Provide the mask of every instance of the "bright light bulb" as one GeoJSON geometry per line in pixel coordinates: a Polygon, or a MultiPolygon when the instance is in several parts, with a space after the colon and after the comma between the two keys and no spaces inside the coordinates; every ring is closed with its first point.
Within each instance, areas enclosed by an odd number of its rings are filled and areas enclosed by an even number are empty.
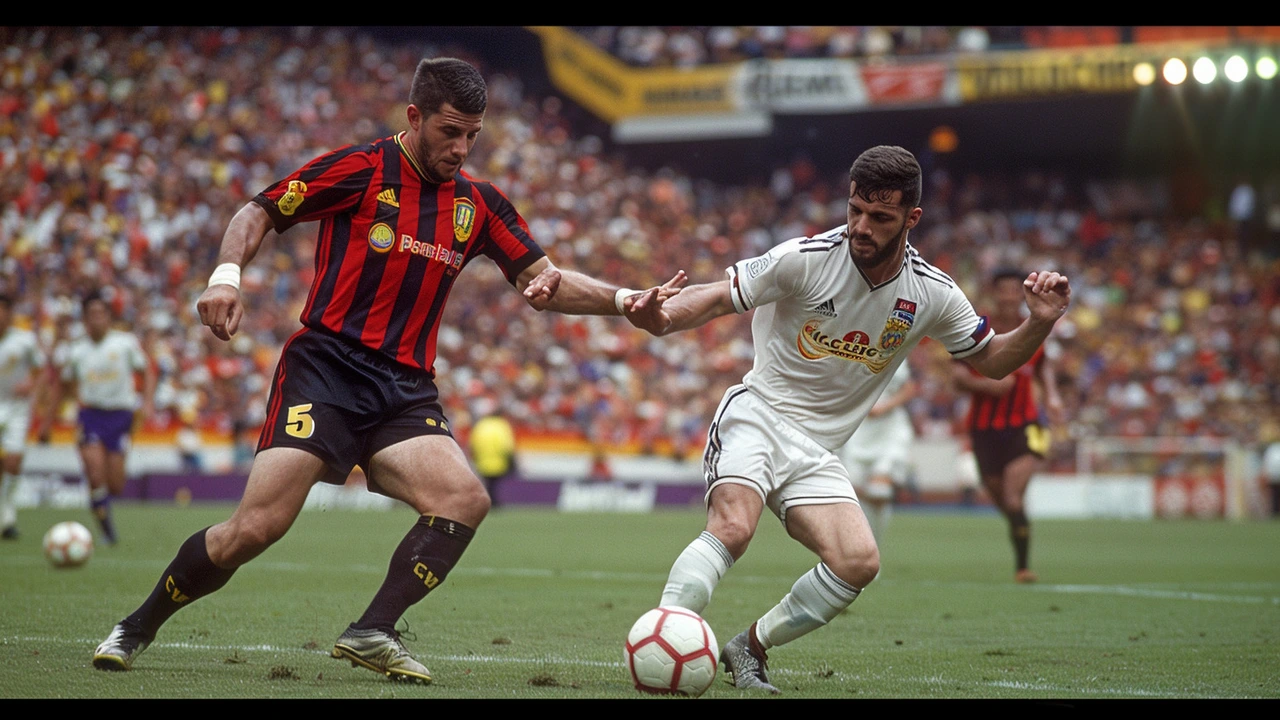
{"type": "Polygon", "coordinates": [[[1143,62],[1135,65],[1133,71],[1134,79],[1139,85],[1148,86],[1155,80],[1156,74],[1154,67],[1151,63],[1143,62]]]}
{"type": "Polygon", "coordinates": [[[1212,59],[1205,57],[1201,57],[1193,64],[1193,74],[1196,80],[1202,84],[1209,84],[1216,78],[1217,72],[1216,66],[1212,59]]]}
{"type": "Polygon", "coordinates": [[[1177,58],[1172,58],[1165,63],[1163,70],[1164,79],[1170,84],[1177,85],[1185,81],[1187,74],[1187,69],[1185,63],[1181,60],[1177,58]]]}
{"type": "Polygon", "coordinates": [[[1248,76],[1248,66],[1243,57],[1236,55],[1228,59],[1224,65],[1224,74],[1230,81],[1238,83],[1243,81],[1248,76]]]}
{"type": "Polygon", "coordinates": [[[1270,57],[1263,57],[1258,59],[1256,66],[1256,71],[1259,77],[1269,80],[1275,77],[1277,73],[1277,63],[1275,59],[1270,57]]]}

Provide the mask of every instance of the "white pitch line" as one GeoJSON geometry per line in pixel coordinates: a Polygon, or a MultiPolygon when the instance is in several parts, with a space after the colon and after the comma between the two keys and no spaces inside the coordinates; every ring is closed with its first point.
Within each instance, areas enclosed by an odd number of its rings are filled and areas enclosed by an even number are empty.
{"type": "MultiPolygon", "coordinates": [[[[1123,586],[1057,584],[1040,584],[1026,587],[1026,591],[1077,594],[1102,594],[1144,598],[1270,605],[1280,605],[1280,596],[1230,595],[1188,591],[1148,589],[1123,586]]],[[[462,566],[451,572],[454,577],[560,578],[655,583],[665,582],[667,574],[587,570],[536,568],[505,568],[462,566]]],[[[321,566],[317,564],[266,560],[253,563],[245,567],[267,571],[311,573],[321,566]]],[[[339,567],[323,566],[326,571],[367,574],[378,576],[386,575],[386,565],[357,563],[339,567]]],[[[91,562],[115,567],[147,567],[162,570],[163,564],[143,560],[100,557],[91,562]]],[[[791,582],[794,578],[780,576],[732,575],[732,582],[748,584],[774,584],[791,582]]],[[[29,566],[46,564],[40,556],[0,556],[0,566],[13,565],[29,566]]],[[[941,585],[938,581],[926,580],[913,583],[919,585],[941,585]]],[[[1222,583],[1221,587],[1237,587],[1242,583],[1222,583]]],[[[1267,587],[1271,584],[1252,583],[1247,585],[1267,587]]],[[[880,580],[881,585],[902,581],[880,580]]]]}
{"type": "MultiPolygon", "coordinates": [[[[1128,688],[1077,688],[1013,681],[968,682],[948,679],[938,674],[926,677],[893,677],[895,683],[931,686],[949,686],[990,687],[1064,694],[1069,693],[1096,695],[1192,699],[1196,698],[1211,699],[1225,696],[1128,688]]],[[[625,669],[622,662],[598,661],[552,656],[528,658],[475,655],[438,655],[422,654],[425,659],[461,663],[480,663],[502,665],[544,665],[548,664],[587,667],[625,669]]],[[[201,651],[262,652],[285,653],[328,656],[328,651],[319,648],[313,649],[267,645],[213,645],[180,641],[154,643],[151,648],[172,648],[201,651]]],[[[16,642],[75,644],[91,647],[97,644],[95,640],[22,636],[0,637],[0,645],[16,642]]],[[[801,671],[784,668],[771,669],[773,675],[794,678],[813,677],[812,670],[801,671]]],[[[832,672],[826,679],[848,682],[866,681],[869,675],[832,672]]],[[[1238,699],[1252,699],[1246,696],[1238,699]]]]}
{"type": "Polygon", "coordinates": [[[1162,599],[1178,599],[1198,601],[1280,605],[1280,597],[1224,595],[1185,591],[1159,590],[1117,586],[1075,585],[1039,585],[1034,587],[1035,591],[1083,594],[1103,594],[1162,599]]]}

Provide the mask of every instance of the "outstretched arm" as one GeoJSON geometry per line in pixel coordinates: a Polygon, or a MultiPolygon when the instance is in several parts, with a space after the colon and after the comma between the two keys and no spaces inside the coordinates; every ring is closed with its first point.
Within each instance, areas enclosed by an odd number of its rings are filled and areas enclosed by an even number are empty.
{"type": "Polygon", "coordinates": [[[995,336],[980,352],[964,359],[985,377],[998,379],[1003,378],[1025,364],[1049,335],[1058,319],[1064,315],[1070,303],[1070,290],[1067,277],[1055,272],[1032,272],[1023,282],[1024,294],[1030,314],[1015,330],[995,336]]]}
{"type": "Polygon", "coordinates": [[[669,321],[656,331],[650,330],[655,335],[660,336],[698,327],[717,317],[736,312],[731,296],[731,281],[727,279],[719,282],[691,286],[684,288],[679,294],[662,301],[652,289],[635,301],[635,309],[642,310],[658,303],[669,321]]]}
{"type": "Polygon", "coordinates": [[[681,270],[668,282],[645,291],[629,291],[572,270],[563,270],[553,265],[548,258],[542,257],[519,274],[516,284],[530,306],[539,311],[548,310],[574,315],[624,315],[632,324],[654,333],[667,323],[662,311],[662,302],[680,293],[688,278],[681,270]],[[643,297],[650,297],[655,302],[639,304],[638,300],[643,297]]]}
{"type": "Polygon", "coordinates": [[[265,235],[273,226],[270,216],[257,203],[249,202],[233,217],[223,237],[218,259],[219,265],[208,287],[198,300],[197,307],[203,325],[208,326],[215,336],[224,341],[229,340],[236,332],[243,314],[239,291],[239,271],[251,261],[257,252],[265,235]]]}

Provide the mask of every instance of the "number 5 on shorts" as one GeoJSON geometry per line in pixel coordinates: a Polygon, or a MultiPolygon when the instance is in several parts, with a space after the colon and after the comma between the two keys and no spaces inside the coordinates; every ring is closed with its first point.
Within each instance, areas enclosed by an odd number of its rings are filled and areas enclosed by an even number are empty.
{"type": "Polygon", "coordinates": [[[308,413],[312,408],[314,404],[308,403],[289,407],[286,420],[285,430],[288,435],[303,439],[311,437],[315,428],[314,421],[308,413]]]}

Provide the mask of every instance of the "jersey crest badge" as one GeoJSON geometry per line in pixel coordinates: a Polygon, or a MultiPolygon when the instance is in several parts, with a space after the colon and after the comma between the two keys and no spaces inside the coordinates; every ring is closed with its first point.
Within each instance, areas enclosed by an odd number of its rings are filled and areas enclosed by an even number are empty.
{"type": "Polygon", "coordinates": [[[884,354],[891,355],[903,344],[914,322],[917,307],[916,303],[899,298],[886,321],[886,325],[879,339],[879,345],[884,354]]]}
{"type": "Polygon", "coordinates": [[[278,209],[284,216],[292,216],[304,200],[307,189],[306,183],[300,180],[294,180],[289,182],[287,191],[277,202],[278,209]]]}
{"type": "Polygon", "coordinates": [[[464,198],[455,198],[453,215],[454,237],[457,242],[466,242],[471,236],[473,232],[476,213],[476,207],[470,199],[464,198]]]}
{"type": "Polygon", "coordinates": [[[377,223],[370,228],[368,236],[369,243],[373,250],[379,253],[385,253],[389,251],[394,243],[395,239],[395,234],[391,227],[385,223],[377,223]]]}

